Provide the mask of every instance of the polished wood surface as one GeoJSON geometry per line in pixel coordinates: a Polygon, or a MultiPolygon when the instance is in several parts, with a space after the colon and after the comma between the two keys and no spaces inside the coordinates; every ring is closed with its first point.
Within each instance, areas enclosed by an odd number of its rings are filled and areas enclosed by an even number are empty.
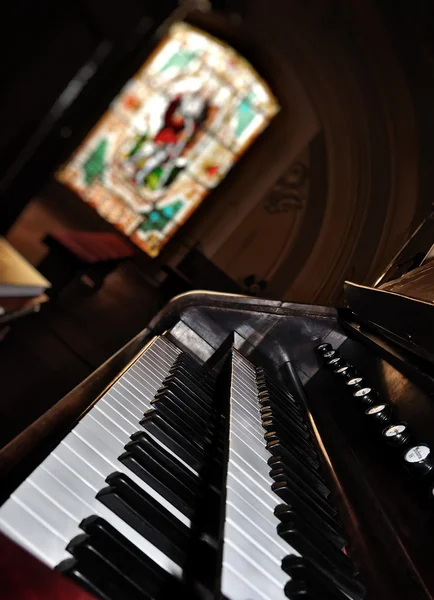
{"type": "MultiPolygon", "coordinates": [[[[309,403],[339,482],[340,491],[335,498],[350,539],[349,551],[359,564],[362,578],[368,590],[368,599],[387,598],[420,600],[434,597],[434,572],[432,568],[432,557],[434,553],[434,505],[427,493],[429,479],[420,481],[410,476],[403,467],[402,452],[394,452],[385,445],[378,432],[371,429],[363,411],[330,372],[322,368],[306,387],[309,403]]],[[[381,401],[390,402],[398,419],[407,421],[415,434],[415,439],[434,445],[434,431],[432,426],[434,415],[434,404],[430,393],[418,387],[387,361],[372,353],[367,347],[350,339],[340,349],[341,356],[356,366],[358,370],[379,393],[381,401]]]]}
{"type": "Polygon", "coordinates": [[[414,439],[434,446],[434,382],[424,371],[421,359],[414,356],[412,361],[400,347],[373,334],[368,335],[351,321],[351,313],[343,311],[339,322],[336,311],[328,308],[275,302],[221,294],[196,293],[185,295],[168,304],[151,322],[148,329],[143,332],[85,382],[44,415],[0,453],[0,472],[5,483],[5,495],[23,479],[103,390],[153,334],[161,333],[181,320],[184,328],[189,328],[216,350],[232,330],[243,339],[242,352],[259,364],[282,371],[291,361],[304,386],[307,407],[311,414],[320,446],[325,452],[324,473],[334,492],[333,504],[337,505],[349,539],[348,553],[359,564],[361,579],[368,591],[367,600],[426,600],[434,598],[434,571],[431,566],[434,553],[434,504],[428,496],[429,477],[418,480],[405,472],[401,454],[391,451],[368,423],[364,413],[329,370],[323,367],[313,351],[320,338],[337,345],[343,358],[355,365],[357,369],[378,392],[381,400],[391,404],[397,419],[407,421],[414,434],[414,439]]]}
{"type": "Polygon", "coordinates": [[[434,341],[433,334],[434,306],[432,302],[376,288],[369,287],[345,281],[345,295],[347,304],[357,316],[357,320],[364,324],[375,327],[382,336],[396,342],[401,346],[434,365],[434,341]]]}

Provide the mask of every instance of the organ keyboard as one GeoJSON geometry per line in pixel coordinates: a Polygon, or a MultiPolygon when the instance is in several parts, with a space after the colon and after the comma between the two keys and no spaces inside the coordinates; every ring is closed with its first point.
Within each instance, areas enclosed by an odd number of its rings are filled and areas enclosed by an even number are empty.
{"type": "MultiPolygon", "coordinates": [[[[69,407],[70,423],[60,440],[56,419],[44,417],[0,454],[5,484],[4,502],[0,509],[0,530],[6,537],[95,596],[106,600],[180,597],[238,600],[294,599],[432,598],[432,568],[409,532],[408,519],[418,518],[414,532],[423,548],[430,548],[431,438],[421,425],[419,401],[430,414],[425,383],[419,389],[396,368],[403,365],[398,348],[385,339],[375,340],[375,326],[362,327],[348,311],[339,316],[335,310],[211,294],[186,295],[170,305],[140,339],[138,352],[131,358],[127,347],[121,354],[125,365],[115,373],[110,362],[91,379],[96,385],[91,393],[87,381],[55,408],[69,407]],[[37,467],[16,456],[30,451],[37,456],[37,467]],[[386,355],[388,360],[366,349],[367,339],[386,355]],[[413,398],[413,407],[406,406],[406,396],[413,398]],[[87,402],[83,410],[83,388],[87,402]]],[[[407,359],[404,370],[411,370],[413,363],[407,359]]]]}

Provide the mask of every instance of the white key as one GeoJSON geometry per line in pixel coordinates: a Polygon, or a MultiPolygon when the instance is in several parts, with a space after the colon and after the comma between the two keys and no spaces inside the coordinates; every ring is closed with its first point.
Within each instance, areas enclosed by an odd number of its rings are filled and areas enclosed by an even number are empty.
{"type": "Polygon", "coordinates": [[[232,358],[231,399],[229,433],[230,440],[226,487],[226,514],[224,532],[222,583],[222,592],[233,600],[243,600],[273,598],[285,598],[284,587],[289,578],[281,568],[281,560],[293,550],[287,543],[278,536],[276,529],[278,521],[273,512],[280,499],[271,490],[271,481],[267,461],[271,455],[266,447],[257,398],[256,374],[252,366],[234,351],[232,358]]]}
{"type": "Polygon", "coordinates": [[[260,473],[262,477],[266,479],[270,482],[269,474],[270,468],[268,465],[267,461],[271,454],[252,437],[248,438],[243,431],[239,431],[234,428],[231,433],[231,448],[234,453],[233,458],[235,461],[243,467],[246,462],[248,463],[250,467],[255,469],[257,473],[260,473]],[[239,460],[236,459],[238,455],[239,460]]]}
{"type": "Polygon", "coordinates": [[[247,395],[249,403],[254,403],[256,399],[257,389],[256,382],[249,379],[235,379],[232,383],[231,391],[232,395],[247,395]]]}
{"type": "Polygon", "coordinates": [[[106,418],[110,420],[120,428],[123,432],[123,438],[124,440],[130,436],[131,434],[139,429],[139,425],[138,422],[132,419],[132,422],[126,419],[126,418],[113,408],[111,404],[107,402],[107,397],[104,402],[99,402],[92,410],[93,415],[95,419],[96,412],[101,412],[106,418]]]}
{"type": "Polygon", "coordinates": [[[38,486],[32,482],[30,477],[20,488],[20,493],[12,496],[12,498],[23,503],[27,509],[37,516],[37,517],[45,526],[58,535],[63,541],[63,546],[65,549],[68,543],[76,533],[77,525],[76,519],[57,503],[47,495],[49,490],[45,493],[42,493],[38,486]]]}
{"type": "Polygon", "coordinates": [[[278,501],[277,496],[272,493],[265,490],[263,486],[256,483],[254,476],[242,469],[229,457],[228,471],[245,489],[247,494],[252,494],[262,502],[267,509],[273,511],[278,501]]]}
{"type": "Polygon", "coordinates": [[[131,385],[133,384],[125,379],[119,380],[118,385],[115,389],[119,389],[121,393],[127,396],[133,402],[144,411],[149,408],[149,401],[148,399],[151,394],[145,391],[143,387],[141,389],[136,385],[131,385]]]}
{"type": "MultiPolygon", "coordinates": [[[[223,551],[222,585],[221,588],[222,593],[232,600],[249,600],[253,598],[257,598],[269,600],[281,599],[285,598],[283,587],[276,581],[270,578],[264,569],[259,565],[246,553],[232,541],[231,537],[232,531],[229,529],[229,536],[226,535],[226,526],[225,528],[225,541],[223,551]],[[229,585],[229,581],[226,577],[226,566],[230,566],[230,572],[235,572],[238,576],[246,585],[241,593],[245,594],[248,588],[251,588],[253,594],[235,596],[229,585]]],[[[290,577],[286,576],[286,582],[290,577]]]]}
{"type": "MultiPolygon", "coordinates": [[[[101,516],[146,554],[169,572],[179,572],[179,568],[174,570],[174,563],[140,534],[109,509],[104,506],[96,497],[96,493],[107,485],[103,477],[96,473],[93,475],[84,461],[72,452],[65,452],[65,448],[60,457],[51,455],[46,466],[50,474],[54,477],[71,493],[80,498],[81,502],[77,503],[77,514],[79,518],[77,524],[77,534],[80,533],[78,526],[82,519],[95,514],[101,516]],[[92,481],[88,480],[91,473],[92,481]]],[[[58,490],[56,493],[59,503],[63,503],[62,494],[58,490]]]]}
{"type": "Polygon", "coordinates": [[[114,471],[124,472],[142,489],[152,496],[188,527],[190,523],[185,516],[119,462],[117,458],[123,452],[130,435],[140,429],[139,422],[180,351],[169,341],[161,337],[155,339],[128,368],[78,424],[0,509],[0,529],[50,566],[54,566],[68,556],[65,547],[72,537],[80,533],[79,524],[83,518],[96,514],[102,516],[116,529],[168,572],[180,574],[179,567],[139,534],[96,499],[96,493],[106,486],[105,478],[114,471]]]}
{"type": "MultiPolygon", "coordinates": [[[[232,527],[239,530],[240,534],[246,536],[246,543],[255,545],[261,556],[260,562],[270,570],[270,573],[274,573],[274,577],[280,578],[282,576],[281,561],[289,552],[289,548],[283,549],[276,544],[272,536],[273,532],[272,528],[265,532],[255,525],[255,523],[251,520],[238,509],[237,505],[232,503],[232,500],[226,501],[226,513],[225,517],[226,521],[231,523],[232,527]]],[[[274,528],[274,538],[278,537],[274,528]]]]}
{"type": "Polygon", "coordinates": [[[40,559],[46,564],[53,567],[68,556],[65,550],[65,540],[59,536],[57,532],[51,530],[32,513],[20,502],[12,496],[2,507],[0,515],[0,527],[3,532],[40,559]]]}
{"type": "Polygon", "coordinates": [[[154,498],[182,522],[187,526],[190,526],[190,521],[182,513],[156,492],[147,484],[126,467],[118,460],[118,456],[124,452],[124,445],[116,440],[108,431],[103,429],[96,421],[92,423],[83,419],[65,439],[63,444],[72,449],[81,456],[96,470],[105,477],[116,471],[123,472],[139,487],[154,498]]]}
{"type": "Polygon", "coordinates": [[[244,413],[240,412],[236,404],[234,403],[231,413],[232,418],[234,426],[239,430],[241,428],[246,430],[245,435],[247,435],[258,442],[261,446],[265,447],[265,440],[264,436],[265,432],[261,425],[259,421],[254,421],[253,418],[248,416],[244,413]]]}
{"type": "MultiPolygon", "coordinates": [[[[78,528],[81,520],[94,514],[102,517],[147,555],[169,572],[180,574],[180,568],[132,528],[108,509],[95,498],[95,490],[88,485],[84,478],[87,472],[83,467],[83,463],[74,454],[61,456],[65,459],[65,463],[52,455],[28,478],[39,487],[44,487],[51,496],[53,503],[65,508],[76,519],[76,531],[72,530],[69,540],[83,532],[78,528]],[[68,462],[73,464],[68,466],[68,462]]],[[[53,567],[66,557],[63,544],[58,553],[59,545],[54,553],[50,563],[53,567]]],[[[99,482],[94,480],[94,487],[101,489],[105,486],[102,478],[99,482]]],[[[47,530],[44,535],[54,535],[47,530]]],[[[25,532],[30,531],[27,522],[25,532]]]]}
{"type": "Polygon", "coordinates": [[[244,576],[241,572],[237,571],[238,565],[237,563],[234,567],[231,563],[223,562],[222,575],[222,591],[227,590],[229,600],[269,600],[271,599],[252,587],[250,582],[248,580],[248,576],[244,576]]]}
{"type": "MultiPolygon", "coordinates": [[[[132,416],[137,424],[139,423],[144,413],[142,409],[135,403],[130,399],[124,395],[122,393],[120,390],[114,390],[112,389],[106,394],[102,400],[111,403],[112,399],[116,402],[116,406],[116,410],[122,409],[122,413],[126,418],[132,416]]],[[[114,408],[115,405],[111,404],[114,408]]]]}
{"type": "Polygon", "coordinates": [[[164,377],[159,376],[151,378],[144,374],[142,370],[140,370],[138,366],[134,365],[128,370],[128,380],[130,380],[132,384],[137,384],[140,389],[141,389],[145,386],[149,385],[150,381],[154,381],[153,385],[158,385],[156,386],[161,387],[162,380],[164,377]]]}
{"type": "Polygon", "coordinates": [[[129,438],[129,432],[119,425],[118,422],[114,422],[105,415],[103,411],[99,408],[94,407],[94,408],[87,416],[86,423],[92,426],[93,425],[92,421],[94,421],[100,425],[103,428],[108,431],[111,435],[117,439],[119,443],[124,445],[128,442],[129,438]]]}
{"type": "Polygon", "coordinates": [[[287,544],[283,539],[276,535],[276,528],[278,521],[273,512],[265,507],[254,495],[245,493],[245,489],[232,477],[228,477],[227,487],[228,502],[230,502],[253,522],[255,527],[262,530],[264,534],[269,536],[274,542],[276,546],[282,549],[287,548],[287,544]]]}
{"type": "Polygon", "coordinates": [[[225,543],[229,541],[238,552],[246,556],[251,563],[262,575],[261,579],[266,579],[267,586],[272,583],[282,591],[288,578],[281,567],[281,563],[277,557],[270,557],[264,550],[263,544],[256,539],[252,532],[251,527],[246,530],[242,530],[240,526],[242,522],[233,520],[234,513],[231,510],[225,517],[225,543]]]}

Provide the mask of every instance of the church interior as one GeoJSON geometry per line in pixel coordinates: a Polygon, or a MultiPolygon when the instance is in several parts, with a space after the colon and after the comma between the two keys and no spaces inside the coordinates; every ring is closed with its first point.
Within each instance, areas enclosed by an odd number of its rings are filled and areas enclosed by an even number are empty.
{"type": "Polygon", "coordinates": [[[245,59],[268,87],[279,109],[232,169],[154,258],[132,243],[131,252],[94,290],[79,277],[72,278],[37,314],[15,322],[0,346],[3,389],[1,415],[9,424],[1,443],[10,439],[125,344],[174,295],[196,289],[247,294],[268,299],[336,306],[342,305],[344,280],[372,285],[431,210],[432,116],[430,101],[433,96],[430,3],[419,1],[409,10],[406,3],[360,2],[275,0],[271,6],[261,0],[217,2],[211,7],[172,6],[128,0],[120,12],[118,3],[87,0],[74,5],[46,2],[43,15],[36,8],[15,6],[22,36],[3,39],[8,60],[4,65],[2,108],[2,231],[12,246],[37,268],[48,254],[46,237],[61,232],[113,232],[115,227],[89,207],[79,193],[55,177],[56,170],[72,155],[121,88],[154,51],[173,22],[182,21],[219,39],[245,59]],[[94,75],[80,82],[83,65],[94,65],[94,75]],[[79,81],[75,99],[67,98],[72,82],[79,81]],[[159,32],[146,30],[146,18],[158,24],[159,32]],[[19,377],[25,361],[27,376],[19,377]]]}
{"type": "MultiPolygon", "coordinates": [[[[343,302],[342,289],[344,280],[372,284],[431,210],[431,131],[434,124],[429,101],[433,93],[429,11],[422,1],[409,11],[405,3],[359,2],[312,1],[305,3],[276,0],[271,7],[259,0],[252,2],[225,2],[209,11],[186,10],[183,20],[227,43],[244,57],[268,84],[279,105],[279,111],[233,169],[154,259],[138,249],[105,278],[101,288],[93,292],[77,276],[39,314],[15,323],[0,346],[3,386],[2,418],[11,423],[5,435],[9,439],[71,389],[142,329],[163,304],[176,294],[195,289],[242,293],[272,299],[336,306],[343,302]],[[20,378],[22,361],[26,362],[27,377],[20,378]],[[32,396],[23,416],[21,401],[32,396]]],[[[19,16],[23,35],[7,42],[2,108],[3,200],[2,230],[11,244],[36,268],[47,254],[46,236],[61,231],[109,231],[114,229],[53,175],[61,159],[65,161],[107,106],[107,96],[133,72],[113,67],[113,85],[107,90],[90,89],[89,117],[72,105],[55,121],[51,111],[62,92],[87,60],[95,60],[104,42],[114,64],[126,47],[139,47],[143,63],[158,38],[136,32],[137,23],[153,14],[153,4],[129,0],[120,13],[118,4],[86,0],[75,6],[47,2],[43,16],[28,8],[19,16]]],[[[166,6],[167,19],[177,19],[166,6]]]]}
{"type": "MultiPolygon", "coordinates": [[[[352,383],[368,414],[378,392],[362,385],[359,371],[336,354],[340,345],[379,382],[375,387],[406,405],[397,444],[415,440],[403,433],[413,417],[426,441],[407,458],[417,477],[434,472],[434,461],[416,453],[433,439],[429,408],[434,390],[432,330],[434,215],[432,176],[434,164],[434,5],[428,0],[203,0],[85,0],[11,4],[3,21],[0,111],[0,384],[0,479],[54,423],[77,420],[95,399],[153,334],[180,370],[203,373],[190,357],[219,372],[219,387],[227,384],[221,348],[245,377],[251,367],[242,362],[262,348],[267,366],[280,359],[279,381],[292,381],[294,395],[312,394],[325,439],[337,458],[338,469],[357,457],[344,505],[350,532],[372,532],[354,546],[368,582],[368,595],[344,577],[336,594],[320,577],[308,595],[295,586],[285,588],[286,598],[313,600],[396,598],[414,600],[434,598],[430,540],[422,543],[426,557],[404,523],[408,511],[422,537],[432,525],[426,493],[421,503],[410,495],[396,509],[388,496],[387,485],[400,497],[402,489],[369,448],[339,408],[326,409],[334,389],[307,353],[327,359],[352,383]],[[287,341],[295,340],[287,355],[278,354],[287,341]],[[385,565],[382,574],[375,571],[376,554],[385,565]],[[406,380],[393,360],[415,376],[406,380]],[[411,565],[396,574],[400,559],[411,565]],[[387,355],[383,362],[373,356],[378,349],[387,355]],[[341,318],[348,339],[334,323],[341,318]],[[371,348],[361,351],[351,336],[371,348]],[[389,529],[398,530],[389,549],[389,529]]],[[[393,423],[387,404],[377,404],[372,415],[383,425],[393,423]]],[[[261,407],[263,428],[276,422],[276,405],[261,407]]],[[[265,368],[255,370],[259,390],[272,390],[265,368]]],[[[102,598],[168,598],[140,592],[138,596],[95,594],[102,598]]],[[[266,592],[253,596],[217,595],[211,598],[279,598],[266,592]]],[[[0,552],[5,519],[0,505],[0,552]]]]}

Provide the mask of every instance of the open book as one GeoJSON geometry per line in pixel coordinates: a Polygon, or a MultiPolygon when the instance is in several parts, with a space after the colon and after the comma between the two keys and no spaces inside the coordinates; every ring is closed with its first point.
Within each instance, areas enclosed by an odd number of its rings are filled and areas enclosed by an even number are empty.
{"type": "Polygon", "coordinates": [[[8,297],[13,298],[33,297],[42,294],[45,290],[51,286],[50,282],[46,279],[26,260],[9,244],[5,238],[0,237],[0,298],[8,297]]]}

